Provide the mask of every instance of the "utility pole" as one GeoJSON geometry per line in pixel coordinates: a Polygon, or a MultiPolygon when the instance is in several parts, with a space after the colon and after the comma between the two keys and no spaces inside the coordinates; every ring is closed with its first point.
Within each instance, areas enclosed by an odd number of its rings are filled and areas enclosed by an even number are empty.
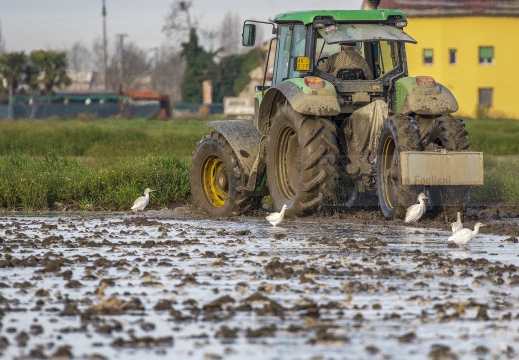
{"type": "Polygon", "coordinates": [[[102,12],[103,22],[103,73],[104,89],[106,92],[107,88],[107,46],[106,25],[106,11],[105,0],[103,0],[102,12]]]}
{"type": "Polygon", "coordinates": [[[119,85],[120,83],[119,90],[120,94],[122,94],[123,88],[123,40],[126,35],[127,37],[127,34],[117,34],[119,37],[119,57],[118,61],[119,79],[119,85]]]}

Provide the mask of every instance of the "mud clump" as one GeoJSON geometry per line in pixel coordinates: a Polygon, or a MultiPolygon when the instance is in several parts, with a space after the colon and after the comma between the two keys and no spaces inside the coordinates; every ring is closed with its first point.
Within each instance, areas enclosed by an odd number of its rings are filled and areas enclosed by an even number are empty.
{"type": "Polygon", "coordinates": [[[261,327],[256,329],[252,329],[248,328],[246,330],[246,335],[244,335],[248,338],[256,338],[271,337],[275,336],[277,328],[275,324],[271,324],[271,325],[261,327]]]}
{"type": "Polygon", "coordinates": [[[155,338],[147,336],[145,337],[133,337],[130,339],[124,339],[120,337],[116,338],[112,343],[112,346],[116,347],[137,348],[153,348],[161,346],[172,346],[174,342],[173,336],[168,336],[159,338],[155,338]]]}
{"type": "Polygon", "coordinates": [[[456,359],[462,354],[484,358],[514,358],[519,350],[515,337],[519,322],[518,308],[513,300],[519,286],[519,269],[516,256],[519,252],[517,209],[471,208],[464,219],[466,228],[481,220],[489,225],[463,250],[447,241],[453,219],[425,217],[410,227],[400,220],[386,221],[377,212],[363,209],[320,218],[288,219],[274,229],[260,217],[239,217],[213,219],[189,212],[146,212],[146,216],[114,214],[70,214],[61,217],[4,215],[0,219],[0,358],[126,359],[159,358],[224,358],[276,359],[283,353],[298,358],[319,358],[347,354],[350,358],[407,358],[420,353],[430,359],[456,359]],[[442,334],[438,338],[426,334],[442,334]]]}

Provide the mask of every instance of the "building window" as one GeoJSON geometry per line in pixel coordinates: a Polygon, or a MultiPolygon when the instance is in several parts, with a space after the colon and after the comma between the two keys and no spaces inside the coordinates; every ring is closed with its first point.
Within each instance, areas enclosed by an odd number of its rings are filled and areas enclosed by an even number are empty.
{"type": "Polygon", "coordinates": [[[479,63],[482,64],[492,64],[494,59],[494,47],[492,46],[480,46],[479,49],[479,63]]]}
{"type": "Polygon", "coordinates": [[[479,107],[488,108],[492,107],[493,89],[491,88],[482,88],[478,89],[478,105],[479,107]]]}
{"type": "Polygon", "coordinates": [[[423,52],[423,63],[426,64],[432,64],[433,62],[433,49],[424,49],[423,52]]]}
{"type": "Polygon", "coordinates": [[[457,63],[457,50],[455,49],[449,49],[449,64],[453,65],[457,63]]]}

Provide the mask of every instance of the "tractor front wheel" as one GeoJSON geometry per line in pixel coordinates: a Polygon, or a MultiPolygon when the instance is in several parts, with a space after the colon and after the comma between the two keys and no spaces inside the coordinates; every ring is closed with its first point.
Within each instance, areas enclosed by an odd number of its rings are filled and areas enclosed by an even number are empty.
{"type": "Polygon", "coordinates": [[[243,206],[247,198],[240,193],[241,183],[241,173],[237,158],[232,149],[222,134],[214,130],[211,135],[207,135],[199,142],[197,147],[193,154],[191,165],[190,179],[191,185],[191,192],[195,206],[205,211],[212,216],[229,216],[238,214],[243,212],[243,206]]]}

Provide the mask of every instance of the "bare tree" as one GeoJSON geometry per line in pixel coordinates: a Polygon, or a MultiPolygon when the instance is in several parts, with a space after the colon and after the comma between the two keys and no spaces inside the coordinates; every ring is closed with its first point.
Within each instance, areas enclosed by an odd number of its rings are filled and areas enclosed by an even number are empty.
{"type": "Polygon", "coordinates": [[[212,52],[216,51],[215,47],[216,47],[215,43],[219,38],[219,32],[215,30],[208,30],[200,29],[200,33],[201,37],[207,41],[209,47],[209,51],[212,52]]]}
{"type": "MultiPolygon", "coordinates": [[[[104,61],[104,57],[103,40],[101,37],[97,37],[92,44],[92,69],[102,76],[96,76],[95,80],[95,87],[100,89],[104,88],[104,80],[102,75],[103,73],[104,61]]],[[[108,46],[108,48],[108,54],[110,51],[108,46]]],[[[109,78],[108,74],[106,78],[109,78]]],[[[109,88],[104,90],[110,90],[109,88]]],[[[116,90],[115,88],[111,90],[116,90]]]]}
{"type": "Polygon", "coordinates": [[[92,57],[93,67],[97,70],[102,70],[103,66],[103,42],[102,38],[98,37],[97,36],[92,43],[92,53],[93,59],[92,57]]]}
{"type": "Polygon", "coordinates": [[[181,87],[185,66],[185,62],[178,51],[173,48],[164,46],[158,49],[157,48],[153,72],[155,80],[154,83],[155,87],[154,90],[159,93],[168,95],[172,103],[181,101],[181,87]]]}
{"type": "Polygon", "coordinates": [[[240,46],[241,42],[240,40],[241,36],[241,23],[238,13],[233,15],[230,11],[225,14],[220,29],[220,40],[221,56],[227,56],[231,54],[236,54],[240,52],[241,48],[240,46]]]}
{"type": "Polygon", "coordinates": [[[173,42],[175,46],[180,47],[180,43],[187,40],[189,37],[189,32],[191,28],[195,27],[197,22],[191,19],[190,9],[192,5],[192,1],[180,0],[174,0],[171,6],[171,11],[166,20],[162,30],[173,42]]]}
{"type": "Polygon", "coordinates": [[[72,46],[67,52],[68,64],[69,69],[78,71],[81,70],[92,70],[94,56],[90,50],[84,45],[80,41],[76,41],[72,46]]]}
{"type": "MultiPolygon", "coordinates": [[[[123,69],[124,73],[123,78],[123,83],[127,84],[128,89],[133,89],[140,90],[141,85],[138,80],[148,77],[149,78],[151,67],[146,51],[140,48],[133,43],[125,43],[123,51],[123,69]]],[[[149,86],[149,84],[144,84],[145,86],[149,86]]]]}
{"type": "Polygon", "coordinates": [[[158,62],[156,63],[154,72],[156,80],[157,91],[168,95],[172,103],[178,102],[182,100],[181,89],[184,78],[184,74],[186,67],[185,59],[181,55],[182,43],[188,43],[191,29],[196,29],[204,38],[208,38],[211,47],[218,35],[213,31],[206,32],[199,28],[197,19],[192,17],[190,10],[194,0],[174,0],[171,5],[171,11],[166,20],[162,30],[166,35],[169,41],[169,46],[163,46],[160,51],[160,56],[158,62]]]}
{"type": "Polygon", "coordinates": [[[147,52],[137,46],[132,42],[125,42],[122,51],[122,55],[119,48],[115,54],[112,54],[107,70],[107,78],[108,90],[119,91],[120,81],[120,71],[119,66],[121,57],[122,56],[122,79],[123,91],[128,90],[141,90],[141,83],[138,82],[150,75],[150,63],[148,59],[147,52]]]}

